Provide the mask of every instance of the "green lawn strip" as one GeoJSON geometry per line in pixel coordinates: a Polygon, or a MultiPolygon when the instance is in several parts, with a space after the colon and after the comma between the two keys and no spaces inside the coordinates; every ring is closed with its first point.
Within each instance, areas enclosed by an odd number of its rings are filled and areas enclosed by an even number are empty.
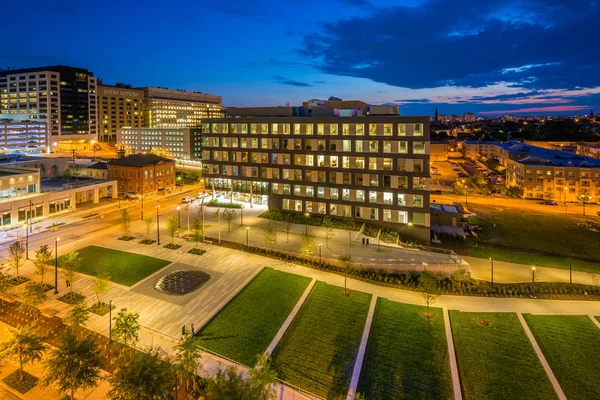
{"type": "MultiPolygon", "coordinates": [[[[122,285],[131,286],[166,266],[172,262],[143,255],[95,246],[88,246],[83,248],[76,250],[82,259],[80,271],[82,273],[95,276],[98,265],[102,265],[111,274],[111,281],[122,285]]],[[[58,257],[59,266],[61,266],[61,260],[64,256],[58,257]]],[[[50,262],[53,266],[54,261],[50,262]]]]}
{"type": "Polygon", "coordinates": [[[333,286],[318,281],[273,354],[273,368],[277,371],[280,378],[303,389],[327,398],[346,397],[371,299],[371,294],[353,291],[350,297],[344,295],[341,287],[333,286]]]}
{"type": "MultiPolygon", "coordinates": [[[[564,257],[553,256],[525,253],[517,251],[482,247],[470,247],[471,256],[486,259],[492,258],[495,260],[527,265],[533,265],[569,270],[569,259],[564,257]]],[[[600,273],[600,263],[596,263],[576,260],[572,260],[572,269],[575,271],[580,271],[594,273],[600,273]]]]}
{"type": "Polygon", "coordinates": [[[600,235],[576,224],[586,222],[583,216],[544,214],[505,208],[496,206],[473,205],[471,208],[477,213],[477,217],[471,217],[469,221],[484,228],[478,232],[477,242],[494,244],[516,249],[520,249],[544,253],[550,249],[554,255],[600,261],[600,254],[597,250],[600,246],[600,235]]]}
{"type": "Polygon", "coordinates": [[[527,314],[523,316],[536,339],[565,394],[569,400],[586,399],[600,399],[600,387],[598,383],[600,379],[600,371],[598,367],[598,360],[600,356],[600,331],[587,316],[544,316],[527,314]]]}
{"type": "Polygon", "coordinates": [[[448,350],[442,310],[438,308],[429,308],[433,316],[429,325],[423,314],[427,309],[424,307],[399,303],[380,298],[377,303],[359,383],[358,390],[367,399],[452,399],[453,394],[448,355],[448,350]]]}
{"type": "Polygon", "coordinates": [[[225,356],[247,366],[253,367],[257,360],[257,356],[264,352],[300,298],[310,282],[311,279],[267,268],[254,279],[211,320],[198,334],[202,346],[217,353],[225,356]]]}
{"type": "Polygon", "coordinates": [[[472,313],[451,311],[450,316],[459,372],[464,399],[499,399],[504,400],[519,399],[556,399],[555,392],[522,327],[515,313],[472,313]],[[490,326],[484,326],[486,321],[490,326]]]}

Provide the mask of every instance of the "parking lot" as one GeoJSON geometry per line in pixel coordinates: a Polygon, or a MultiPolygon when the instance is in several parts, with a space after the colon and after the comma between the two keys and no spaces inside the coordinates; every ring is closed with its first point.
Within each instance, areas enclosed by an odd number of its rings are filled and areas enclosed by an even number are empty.
{"type": "Polygon", "coordinates": [[[452,159],[447,161],[431,162],[431,190],[433,193],[444,192],[451,192],[453,189],[453,185],[456,181],[465,180],[469,191],[478,190],[483,186],[486,185],[491,193],[499,193],[504,184],[503,179],[500,175],[483,164],[477,161],[462,159],[452,159]],[[485,177],[485,184],[476,187],[467,180],[479,173],[485,177]]]}

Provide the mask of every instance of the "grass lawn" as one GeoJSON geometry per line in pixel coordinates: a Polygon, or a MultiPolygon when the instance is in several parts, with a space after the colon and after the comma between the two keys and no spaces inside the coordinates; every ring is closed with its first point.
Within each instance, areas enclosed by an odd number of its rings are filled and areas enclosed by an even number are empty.
{"type": "Polygon", "coordinates": [[[445,331],[442,310],[438,308],[429,308],[433,316],[430,326],[423,314],[427,308],[395,302],[380,298],[377,303],[357,392],[370,399],[452,399],[453,395],[445,331]]]}
{"type": "Polygon", "coordinates": [[[325,398],[336,398],[341,395],[346,396],[348,390],[356,356],[363,331],[371,299],[371,294],[354,291],[349,297],[342,294],[343,288],[318,281],[273,354],[273,367],[278,373],[279,378],[325,398]]]}
{"type": "Polygon", "coordinates": [[[310,282],[310,278],[303,277],[267,268],[256,277],[205,326],[198,335],[202,346],[250,367],[254,366],[257,360],[257,356],[264,352],[296,304],[310,282]]]}
{"type": "Polygon", "coordinates": [[[527,322],[568,399],[572,400],[583,399],[600,399],[600,394],[600,371],[597,364],[600,357],[600,331],[587,316],[553,316],[523,315],[527,322]]]}
{"type": "MultiPolygon", "coordinates": [[[[100,247],[94,246],[89,246],[76,250],[82,259],[80,271],[82,273],[95,276],[96,270],[99,265],[104,266],[111,276],[111,281],[122,285],[131,286],[150,275],[170,264],[172,262],[143,255],[100,247]]],[[[58,257],[59,267],[61,266],[61,260],[64,256],[58,257]]],[[[54,265],[53,259],[51,264],[54,265]]]]}
{"type": "Polygon", "coordinates": [[[499,399],[504,400],[519,399],[556,399],[555,393],[515,313],[472,313],[451,311],[450,316],[462,390],[465,399],[499,399]],[[483,326],[487,322],[489,326],[483,326]]]}
{"type": "Polygon", "coordinates": [[[491,206],[474,205],[471,207],[478,217],[470,217],[471,222],[482,226],[483,230],[479,231],[477,241],[484,244],[486,243],[562,257],[566,258],[571,257],[600,262],[600,254],[597,250],[600,246],[600,235],[578,226],[577,222],[585,222],[584,216],[538,214],[528,211],[523,211],[491,206]]]}

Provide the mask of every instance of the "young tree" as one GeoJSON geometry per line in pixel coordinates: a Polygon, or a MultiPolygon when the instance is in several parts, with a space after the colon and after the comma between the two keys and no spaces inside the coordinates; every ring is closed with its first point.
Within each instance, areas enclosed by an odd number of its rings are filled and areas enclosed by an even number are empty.
{"type": "Polygon", "coordinates": [[[47,296],[43,286],[41,284],[30,281],[25,285],[24,291],[22,293],[22,300],[21,307],[27,310],[30,314],[33,320],[34,325],[37,321],[38,317],[38,312],[37,307],[42,303],[47,300],[47,296]]]}
{"type": "Polygon", "coordinates": [[[65,318],[65,322],[68,324],[75,335],[78,336],[79,329],[83,324],[89,320],[89,309],[85,303],[86,302],[81,302],[74,305],[65,318]]]}
{"type": "Polygon", "coordinates": [[[196,249],[198,245],[198,243],[202,241],[204,235],[203,226],[201,221],[195,218],[192,222],[191,227],[192,239],[196,249]]]}
{"type": "Polygon", "coordinates": [[[307,231],[305,231],[305,232],[301,234],[301,240],[300,253],[306,255],[311,255],[315,253],[316,249],[316,245],[314,240],[314,236],[311,232],[307,231]]]}
{"type": "Polygon", "coordinates": [[[35,361],[41,360],[42,355],[46,348],[40,336],[37,335],[28,328],[13,329],[9,327],[9,331],[12,333],[12,337],[7,341],[0,344],[0,355],[4,358],[16,359],[19,364],[19,378],[22,383],[24,381],[23,370],[24,366],[35,361]]]}
{"type": "Polygon", "coordinates": [[[154,222],[153,217],[149,215],[144,218],[144,220],[146,227],[146,239],[148,238],[150,234],[150,230],[151,230],[154,224],[154,222]]]}
{"type": "Polygon", "coordinates": [[[69,282],[70,286],[70,292],[73,293],[73,285],[75,281],[79,278],[79,271],[81,264],[82,258],[79,257],[79,252],[73,251],[68,253],[62,257],[62,264],[65,271],[66,278],[69,282]]]}
{"type": "Polygon", "coordinates": [[[66,180],[68,182],[71,177],[72,177],[74,173],[72,168],[68,167],[69,168],[66,168],[63,174],[63,176],[66,180]]]}
{"type": "Polygon", "coordinates": [[[176,235],[179,223],[177,216],[170,216],[166,218],[165,225],[166,225],[170,238],[171,236],[171,243],[173,243],[175,235],[176,235]]]}
{"type": "Polygon", "coordinates": [[[17,279],[19,276],[19,268],[22,267],[25,261],[25,247],[19,242],[17,241],[9,246],[9,262],[11,266],[15,271],[17,279]]]}
{"type": "Polygon", "coordinates": [[[113,338],[126,347],[134,345],[139,341],[139,332],[140,328],[139,323],[139,313],[129,312],[125,309],[121,309],[117,315],[118,316],[113,317],[114,321],[112,332],[113,338]]]}
{"type": "Polygon", "coordinates": [[[121,212],[121,220],[120,220],[122,232],[123,232],[123,237],[126,238],[130,237],[131,221],[131,217],[127,209],[122,209],[121,212]]]}
{"type": "Polygon", "coordinates": [[[459,181],[455,181],[453,185],[453,192],[458,195],[464,195],[466,189],[465,184],[459,181]]]}
{"type": "MultiPolygon", "coordinates": [[[[6,293],[11,286],[10,282],[10,278],[9,275],[4,272],[4,266],[0,264],[0,295],[4,294],[6,293]]],[[[3,298],[0,296],[0,304],[4,305],[3,304],[3,298]]]]}
{"type": "Polygon", "coordinates": [[[452,285],[454,290],[458,291],[462,294],[465,289],[473,283],[473,279],[470,274],[466,269],[459,269],[452,272],[451,277],[452,285]]]}
{"type": "Polygon", "coordinates": [[[134,352],[130,362],[124,363],[120,366],[115,374],[109,379],[112,387],[108,395],[110,399],[117,400],[153,400],[166,399],[171,393],[175,376],[172,365],[169,361],[162,358],[158,349],[152,348],[147,352],[134,352]]]}
{"type": "Polygon", "coordinates": [[[275,226],[275,221],[271,220],[269,220],[267,226],[264,230],[263,236],[265,245],[271,250],[277,243],[277,232],[275,226]]]}
{"type": "Polygon", "coordinates": [[[211,378],[209,378],[203,394],[205,400],[239,399],[250,400],[271,400],[277,398],[276,393],[273,389],[273,385],[276,381],[276,374],[271,370],[266,362],[266,357],[262,356],[256,367],[249,371],[250,376],[247,380],[243,376],[236,368],[232,366],[224,370],[218,370],[216,374],[211,378]]]}
{"type": "Polygon", "coordinates": [[[236,215],[236,211],[233,209],[225,209],[222,214],[222,216],[228,223],[228,231],[230,234],[231,230],[231,222],[235,219],[236,215]]]}
{"type": "Polygon", "coordinates": [[[329,217],[324,217],[323,222],[323,226],[325,229],[325,233],[326,245],[328,248],[328,240],[333,238],[335,234],[335,229],[334,231],[333,223],[329,217]]]}
{"type": "Polygon", "coordinates": [[[90,388],[95,386],[100,376],[101,367],[103,363],[99,348],[92,336],[88,336],[79,341],[75,335],[68,330],[60,339],[60,344],[58,348],[52,351],[51,356],[46,363],[46,374],[44,380],[44,385],[54,385],[60,393],[68,394],[71,400],[74,400],[74,395],[77,390],[90,388]]]}
{"type": "Polygon", "coordinates": [[[291,229],[292,223],[290,221],[286,221],[285,225],[286,239],[286,243],[289,243],[289,236],[291,229]]]}
{"type": "Polygon", "coordinates": [[[57,165],[52,165],[49,171],[52,179],[54,180],[58,174],[58,169],[57,165]]]}
{"type": "Polygon", "coordinates": [[[93,279],[94,287],[94,291],[97,297],[97,305],[102,303],[100,296],[106,293],[110,287],[110,282],[111,276],[108,271],[105,263],[100,263],[97,265],[95,277],[93,279]]]}
{"type": "Polygon", "coordinates": [[[439,288],[437,279],[431,272],[425,272],[420,275],[419,281],[419,289],[420,289],[427,308],[426,317],[429,323],[431,316],[430,309],[430,305],[434,303],[437,298],[441,293],[439,288]]]}
{"type": "Polygon", "coordinates": [[[52,251],[50,250],[48,245],[41,245],[39,250],[35,251],[34,264],[36,268],[36,274],[40,275],[41,279],[41,283],[44,284],[44,276],[49,267],[48,263],[52,258],[52,251]]]}
{"type": "Polygon", "coordinates": [[[199,339],[193,335],[185,334],[174,348],[175,354],[175,367],[179,380],[179,385],[182,386],[184,382],[188,391],[190,380],[192,383],[194,392],[196,389],[196,378],[197,372],[201,365],[201,348],[199,339]]]}
{"type": "Polygon", "coordinates": [[[249,371],[250,378],[249,380],[251,391],[256,397],[258,399],[262,400],[275,399],[277,394],[273,386],[277,383],[277,373],[271,369],[267,355],[264,352],[259,358],[255,367],[249,371]]]}
{"type": "Polygon", "coordinates": [[[343,255],[338,257],[338,260],[343,263],[344,273],[344,294],[347,295],[349,294],[347,290],[347,279],[349,272],[353,269],[354,265],[354,261],[350,255],[343,255]]]}

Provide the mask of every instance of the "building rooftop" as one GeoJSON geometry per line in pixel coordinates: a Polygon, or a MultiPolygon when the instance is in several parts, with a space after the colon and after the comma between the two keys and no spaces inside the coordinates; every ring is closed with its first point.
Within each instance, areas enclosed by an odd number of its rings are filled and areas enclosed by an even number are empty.
{"type": "Polygon", "coordinates": [[[103,162],[99,162],[86,167],[89,169],[106,170],[107,170],[107,163],[103,162]]]}
{"type": "Polygon", "coordinates": [[[512,146],[508,149],[511,155],[519,155],[523,157],[518,160],[521,163],[529,165],[547,165],[569,167],[600,168],[600,160],[594,158],[558,150],[548,149],[524,144],[520,143],[512,146]]]}
{"type": "Polygon", "coordinates": [[[126,157],[112,160],[108,162],[108,165],[125,166],[139,167],[152,165],[156,165],[160,163],[175,163],[175,160],[167,158],[152,154],[136,154],[134,155],[130,155],[126,157]]]}

